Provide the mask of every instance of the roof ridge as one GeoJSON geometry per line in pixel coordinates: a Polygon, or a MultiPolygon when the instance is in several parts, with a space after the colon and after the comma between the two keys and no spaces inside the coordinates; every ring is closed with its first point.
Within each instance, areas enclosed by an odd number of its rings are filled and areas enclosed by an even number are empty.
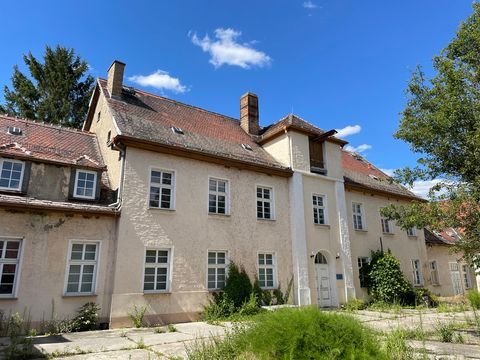
{"type": "Polygon", "coordinates": [[[91,132],[69,127],[66,127],[59,125],[49,123],[41,122],[34,120],[22,118],[9,116],[10,115],[0,115],[0,118],[4,118],[4,119],[23,122],[54,129],[70,131],[71,132],[78,133],[91,136],[95,136],[95,134],[91,132]]]}
{"type": "MultiPolygon", "coordinates": [[[[240,120],[230,116],[222,114],[221,113],[205,109],[198,106],[196,106],[189,104],[176,100],[166,97],[155,94],[152,93],[147,91],[141,90],[135,87],[132,88],[136,91],[135,92],[141,93],[144,95],[149,96],[163,100],[183,106],[204,112],[208,113],[231,120],[237,122],[241,121],[240,120]]],[[[107,81],[107,80],[99,77],[99,80],[107,81]]]]}

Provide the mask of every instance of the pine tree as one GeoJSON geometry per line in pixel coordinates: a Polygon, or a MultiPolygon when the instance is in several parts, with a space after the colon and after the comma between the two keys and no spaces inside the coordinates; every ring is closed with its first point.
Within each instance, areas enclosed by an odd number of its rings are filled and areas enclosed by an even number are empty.
{"type": "Polygon", "coordinates": [[[28,77],[19,70],[18,66],[14,66],[12,78],[12,90],[6,85],[4,89],[5,104],[0,105],[0,112],[14,116],[77,128],[81,127],[87,112],[94,81],[93,77],[87,74],[88,66],[87,62],[83,60],[71,49],[59,46],[53,49],[46,45],[43,64],[30,53],[22,57],[29,70],[31,76],[28,77]]]}

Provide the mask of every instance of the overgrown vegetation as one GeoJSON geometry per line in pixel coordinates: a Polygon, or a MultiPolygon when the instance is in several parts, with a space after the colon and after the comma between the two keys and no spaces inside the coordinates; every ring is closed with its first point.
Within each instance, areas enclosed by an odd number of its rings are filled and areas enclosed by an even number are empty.
{"type": "Polygon", "coordinates": [[[480,309],[480,292],[477,290],[471,290],[467,292],[467,298],[472,308],[476,310],[480,309]]]}
{"type": "Polygon", "coordinates": [[[304,308],[285,308],[263,313],[252,318],[248,325],[239,326],[226,336],[224,340],[197,341],[188,351],[188,358],[192,360],[203,359],[272,359],[387,359],[386,355],[378,345],[378,340],[373,332],[365,327],[351,316],[321,312],[316,307],[306,307],[304,308]]]}
{"type": "Polygon", "coordinates": [[[228,269],[228,274],[225,286],[223,290],[213,294],[213,298],[211,303],[204,307],[202,315],[202,319],[209,322],[225,319],[233,319],[256,315],[264,310],[260,306],[273,304],[278,305],[287,303],[290,295],[291,289],[293,285],[293,278],[290,280],[285,294],[278,288],[271,291],[261,289],[257,279],[252,283],[244,268],[239,266],[233,262],[231,262],[228,269]]]}
{"type": "Polygon", "coordinates": [[[71,330],[76,332],[79,331],[89,331],[98,329],[98,312],[100,311],[100,307],[96,303],[92,302],[88,302],[81,307],[78,311],[77,315],[72,321],[72,325],[71,330]]]}
{"type": "Polygon", "coordinates": [[[134,305],[131,312],[127,313],[132,322],[135,328],[140,328],[145,325],[144,324],[144,317],[146,310],[146,306],[140,306],[134,305]]]}

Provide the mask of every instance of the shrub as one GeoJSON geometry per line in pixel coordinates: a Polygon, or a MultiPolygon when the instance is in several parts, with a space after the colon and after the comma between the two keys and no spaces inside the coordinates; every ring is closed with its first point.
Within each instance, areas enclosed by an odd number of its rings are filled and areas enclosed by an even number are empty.
{"type": "Polygon", "coordinates": [[[258,306],[257,303],[257,299],[255,294],[251,292],[249,300],[242,305],[238,310],[238,314],[241,316],[250,316],[255,315],[261,312],[263,309],[258,306]]]}
{"type": "Polygon", "coordinates": [[[252,285],[248,276],[246,272],[243,267],[241,268],[237,266],[234,262],[231,262],[229,266],[228,273],[227,281],[223,290],[226,295],[233,301],[235,308],[239,308],[242,304],[248,300],[252,291],[252,285]]]}
{"type": "Polygon", "coordinates": [[[415,305],[424,305],[427,307],[437,307],[439,303],[438,301],[438,297],[431,293],[431,291],[425,288],[417,288],[419,289],[415,289],[415,305]]]}
{"type": "Polygon", "coordinates": [[[344,315],[321,312],[315,307],[295,308],[287,308],[266,312],[255,317],[249,326],[239,328],[226,336],[226,341],[207,341],[197,342],[188,352],[188,358],[192,360],[197,359],[297,359],[386,359],[387,357],[379,347],[374,333],[352,317],[344,315]]]}
{"type": "Polygon", "coordinates": [[[78,311],[78,315],[72,320],[72,331],[89,331],[98,329],[98,314],[100,307],[96,303],[92,302],[88,302],[81,307],[78,311]]]}
{"type": "Polygon", "coordinates": [[[453,342],[454,332],[455,328],[453,324],[451,323],[438,323],[435,329],[439,337],[442,342],[450,343],[453,342]]]}
{"type": "Polygon", "coordinates": [[[137,305],[134,305],[132,312],[129,312],[128,315],[133,323],[134,327],[139,328],[143,326],[144,324],[144,317],[146,310],[146,306],[137,307],[137,305]]]}
{"type": "Polygon", "coordinates": [[[204,307],[204,311],[202,313],[202,320],[207,321],[214,321],[227,318],[235,312],[235,307],[233,301],[229,298],[227,294],[223,293],[214,293],[213,295],[214,299],[211,303],[204,307]]]}
{"type": "Polygon", "coordinates": [[[467,297],[469,302],[473,309],[480,309],[480,292],[477,290],[471,290],[467,292],[467,297]]]}
{"type": "Polygon", "coordinates": [[[366,309],[367,305],[365,301],[360,299],[352,298],[347,301],[344,306],[345,310],[350,311],[354,311],[366,309]]]}
{"type": "Polygon", "coordinates": [[[414,354],[412,347],[407,344],[408,335],[404,329],[396,329],[387,334],[384,347],[389,356],[388,358],[392,360],[411,360],[415,359],[414,354]]]}

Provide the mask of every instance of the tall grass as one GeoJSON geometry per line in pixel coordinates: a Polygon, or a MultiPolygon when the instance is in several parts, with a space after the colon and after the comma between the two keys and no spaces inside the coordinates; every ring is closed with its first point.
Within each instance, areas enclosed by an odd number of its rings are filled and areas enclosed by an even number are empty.
{"type": "Polygon", "coordinates": [[[203,359],[243,359],[247,358],[264,359],[327,359],[331,360],[350,359],[387,359],[386,355],[378,345],[378,340],[375,334],[351,316],[339,314],[324,313],[313,307],[295,309],[289,308],[261,314],[254,318],[252,323],[239,327],[225,337],[224,341],[214,340],[196,342],[188,351],[188,358],[192,360],[203,359]]]}

